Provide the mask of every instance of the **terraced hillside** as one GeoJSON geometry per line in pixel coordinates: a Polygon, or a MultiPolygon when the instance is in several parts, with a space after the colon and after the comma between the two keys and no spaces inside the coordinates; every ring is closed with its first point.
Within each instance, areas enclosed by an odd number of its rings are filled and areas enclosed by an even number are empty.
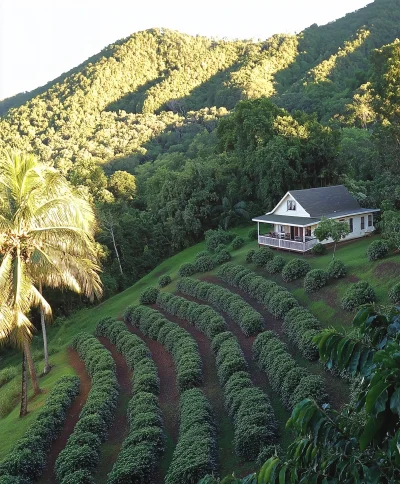
{"type": "MultiPolygon", "coordinates": [[[[248,227],[236,231],[243,240],[207,251],[203,242],[167,260],[129,289],[93,309],[81,311],[49,330],[53,368],[41,381],[45,392],[30,403],[31,413],[22,420],[18,418],[18,409],[11,407],[0,420],[0,433],[8,437],[0,441],[0,476],[26,476],[26,482],[140,482],[193,483],[207,473],[223,476],[233,471],[244,476],[275,452],[283,454],[291,440],[284,427],[293,406],[307,396],[338,409],[349,399],[349,380],[321,366],[312,338],[322,327],[349,325],[354,313],[340,308],[343,293],[359,281],[368,281],[375,292],[377,304],[387,304],[389,290],[400,274],[400,256],[394,253],[379,261],[369,262],[365,250],[375,237],[339,246],[336,258],[342,261],[347,271],[341,278],[330,277],[326,286],[315,292],[304,290],[304,276],[285,282],[280,271],[272,274],[271,260],[282,256],[286,264],[300,258],[293,254],[258,249],[255,241],[246,239],[248,227]],[[36,448],[39,439],[46,444],[39,453],[36,448]],[[162,287],[158,287],[159,278],[167,275],[172,279],[163,278],[162,287]],[[80,380],[79,395],[76,378],[80,380]]],[[[17,368],[6,383],[0,377],[0,410],[4,409],[8,393],[18,382],[19,356],[11,352],[2,354],[1,367],[17,368]]],[[[310,269],[327,269],[333,254],[299,256],[310,269]]],[[[37,364],[40,359],[40,340],[37,336],[35,343],[37,364]]]]}

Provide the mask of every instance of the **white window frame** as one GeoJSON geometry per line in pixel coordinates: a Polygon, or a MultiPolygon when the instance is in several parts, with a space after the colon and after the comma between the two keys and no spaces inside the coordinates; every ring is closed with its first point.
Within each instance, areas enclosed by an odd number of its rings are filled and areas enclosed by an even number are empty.
{"type": "Polygon", "coordinates": [[[287,211],[295,211],[296,209],[296,201],[294,200],[287,200],[287,211]]]}

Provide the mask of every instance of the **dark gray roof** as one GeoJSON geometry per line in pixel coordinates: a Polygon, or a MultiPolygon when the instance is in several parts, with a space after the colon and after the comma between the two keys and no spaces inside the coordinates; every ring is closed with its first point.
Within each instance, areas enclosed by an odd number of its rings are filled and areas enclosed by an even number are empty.
{"type": "Polygon", "coordinates": [[[302,217],[291,216],[281,215],[268,214],[257,217],[253,218],[252,221],[259,222],[267,223],[286,224],[298,226],[305,226],[314,224],[319,222],[320,218],[302,217]]]}
{"type": "Polygon", "coordinates": [[[361,208],[357,200],[348,192],[347,188],[342,185],[334,186],[308,189],[302,190],[293,190],[289,192],[310,215],[312,217],[331,216],[337,212],[344,212],[349,213],[349,211],[361,208]]]}
{"type": "Polygon", "coordinates": [[[363,207],[356,209],[348,210],[326,214],[325,217],[330,218],[334,218],[351,215],[354,214],[367,214],[381,211],[378,209],[361,208],[363,207]]]}

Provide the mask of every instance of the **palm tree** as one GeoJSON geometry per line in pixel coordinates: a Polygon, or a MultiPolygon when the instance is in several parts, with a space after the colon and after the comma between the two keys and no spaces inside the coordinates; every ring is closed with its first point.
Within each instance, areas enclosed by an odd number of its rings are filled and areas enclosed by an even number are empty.
{"type": "MultiPolygon", "coordinates": [[[[24,352],[23,367],[26,358],[35,395],[40,392],[30,347],[34,327],[29,318],[29,311],[34,307],[39,308],[42,314],[42,327],[46,341],[45,322],[51,320],[51,308],[40,292],[43,285],[55,288],[68,288],[92,298],[101,296],[101,286],[93,236],[94,228],[94,214],[89,204],[76,192],[71,188],[63,176],[50,166],[38,162],[33,155],[24,155],[13,152],[4,152],[0,160],[0,342],[10,341],[24,352]]],[[[26,396],[23,389],[21,397],[21,416],[26,414],[26,396]]]]}

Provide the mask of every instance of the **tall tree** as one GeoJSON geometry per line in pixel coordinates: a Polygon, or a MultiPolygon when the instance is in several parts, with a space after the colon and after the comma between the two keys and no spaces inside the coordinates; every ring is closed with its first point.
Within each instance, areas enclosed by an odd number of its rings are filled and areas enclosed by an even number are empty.
{"type": "Polygon", "coordinates": [[[333,219],[322,217],[321,221],[316,229],[315,228],[314,234],[320,242],[321,241],[331,239],[334,241],[334,248],[332,260],[335,256],[336,246],[339,241],[344,238],[350,233],[349,226],[346,222],[340,222],[333,219]]]}
{"type": "MultiPolygon", "coordinates": [[[[22,349],[25,354],[35,395],[40,391],[31,354],[30,344],[35,328],[29,318],[30,309],[37,306],[43,313],[43,320],[50,320],[52,313],[51,308],[40,292],[41,286],[68,288],[83,293],[91,298],[102,294],[93,236],[94,226],[94,216],[90,205],[70,187],[65,178],[53,168],[37,161],[34,156],[8,152],[0,156],[0,253],[1,257],[0,274],[0,342],[10,341],[22,349]]],[[[26,414],[26,396],[22,393],[21,404],[21,415],[26,414]]]]}

